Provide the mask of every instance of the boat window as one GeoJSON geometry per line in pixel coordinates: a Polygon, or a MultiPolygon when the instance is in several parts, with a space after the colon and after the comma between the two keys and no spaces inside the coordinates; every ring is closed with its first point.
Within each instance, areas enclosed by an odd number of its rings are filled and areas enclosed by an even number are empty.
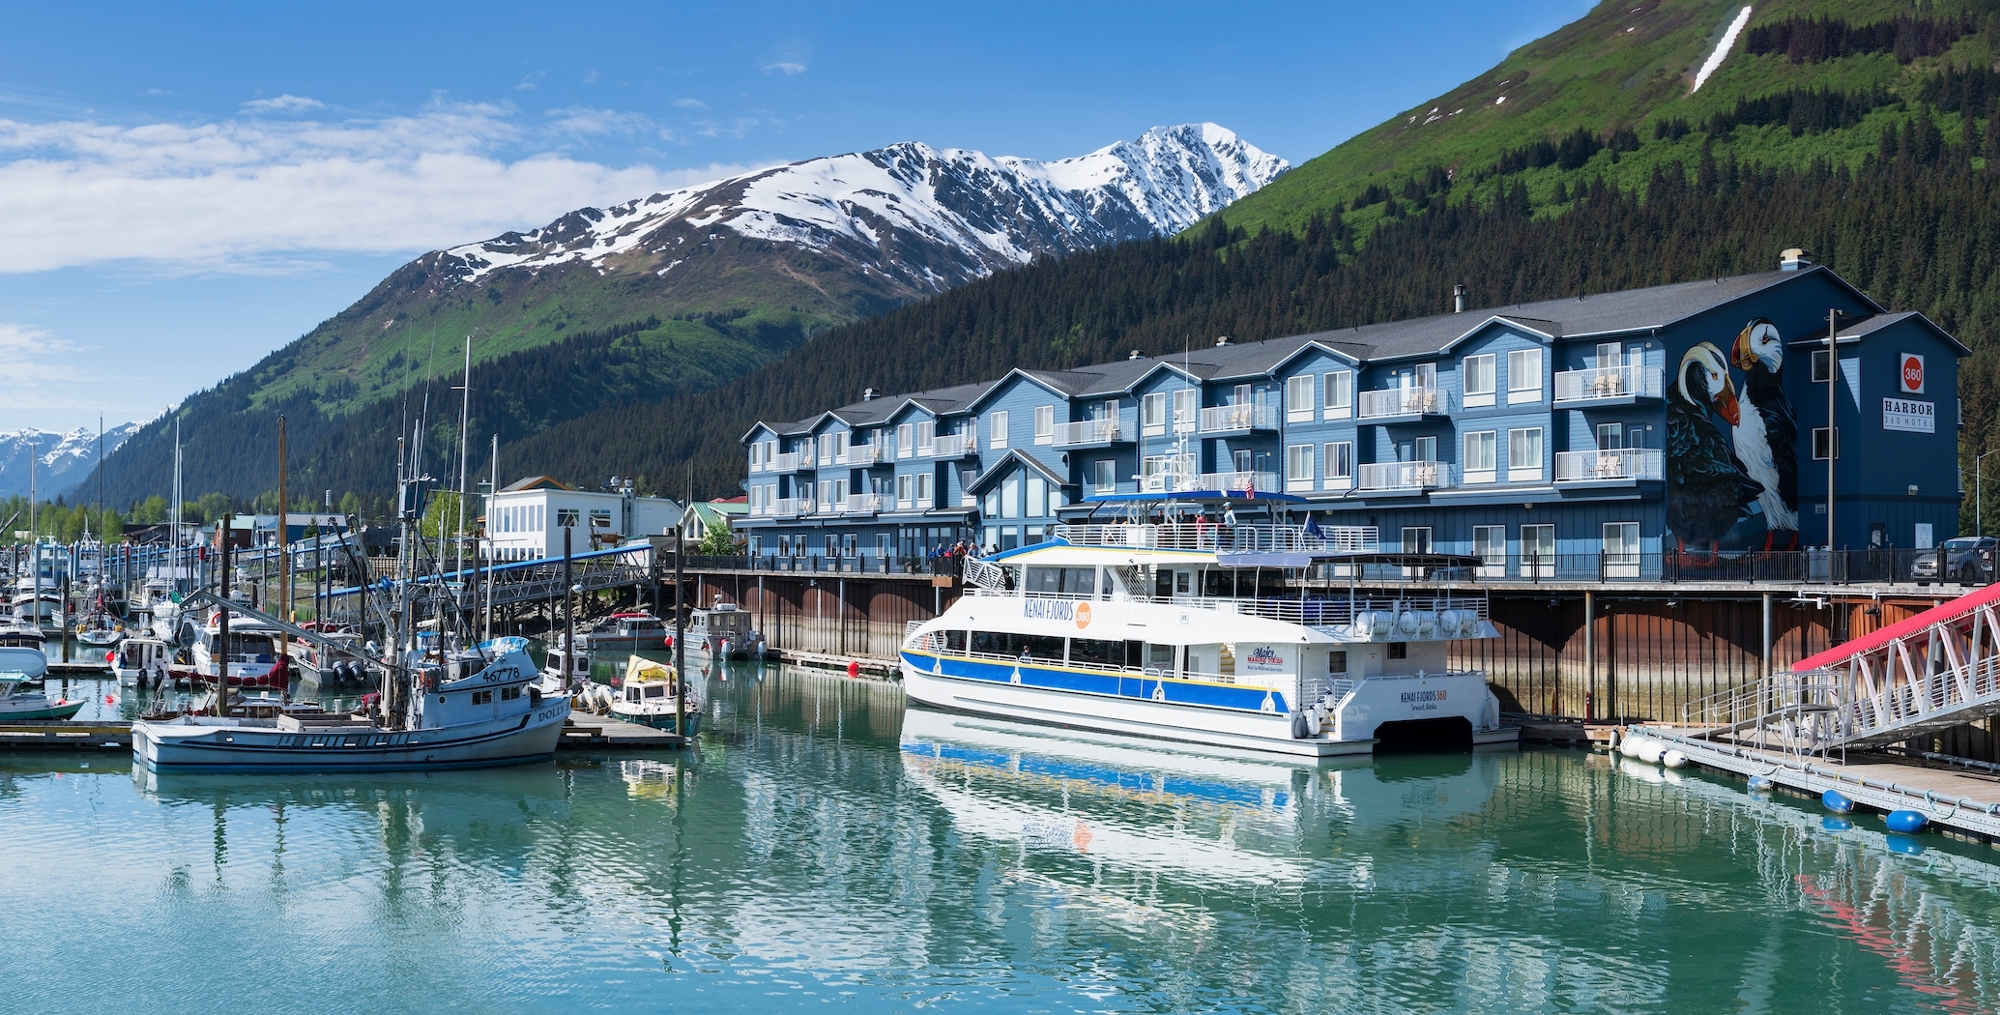
{"type": "Polygon", "coordinates": [[[974,631],[972,635],[972,652],[1019,657],[1025,650],[1031,659],[1039,661],[1062,661],[1066,640],[1056,636],[1032,635],[1013,633],[974,631]]]}
{"type": "Polygon", "coordinates": [[[1113,667],[1126,666],[1127,643],[1122,641],[1091,639],[1071,639],[1069,659],[1072,664],[1113,667]]]}
{"type": "Polygon", "coordinates": [[[1346,650],[1334,650],[1329,653],[1329,675],[1345,675],[1348,666],[1346,650]]]}
{"type": "Polygon", "coordinates": [[[1387,645],[1387,650],[1386,654],[1388,659],[1407,659],[1408,655],[1408,645],[1404,642],[1392,642],[1387,645]]]}
{"type": "Polygon", "coordinates": [[[519,699],[522,695],[522,690],[518,687],[508,687],[501,690],[501,700],[506,701],[519,699]]]}
{"type": "Polygon", "coordinates": [[[943,632],[946,650],[951,651],[962,652],[966,650],[967,642],[967,632],[960,630],[948,630],[943,632]]]}
{"type": "Polygon", "coordinates": [[[663,684],[649,684],[644,686],[644,696],[648,698],[662,698],[666,696],[666,686],[663,684]]]}
{"type": "Polygon", "coordinates": [[[1091,596],[1096,593],[1096,567],[1044,567],[1028,566],[1023,590],[1031,593],[1091,596]]]}
{"type": "Polygon", "coordinates": [[[636,685],[625,688],[625,700],[633,702],[641,701],[642,696],[642,689],[636,685]]]}
{"type": "Polygon", "coordinates": [[[472,692],[472,704],[476,706],[493,703],[493,694],[492,690],[481,690],[472,692]]]}

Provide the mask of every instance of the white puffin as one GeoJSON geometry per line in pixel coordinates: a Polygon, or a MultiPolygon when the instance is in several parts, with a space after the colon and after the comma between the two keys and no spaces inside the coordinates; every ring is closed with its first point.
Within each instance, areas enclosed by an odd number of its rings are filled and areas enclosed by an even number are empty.
{"type": "Polygon", "coordinates": [[[1783,342],[1773,322],[1758,317],[1747,323],[1735,340],[1732,351],[1732,364],[1746,372],[1741,398],[1745,410],[1732,433],[1734,450],[1749,477],[1761,487],[1757,501],[1766,523],[1765,550],[1796,548],[1799,527],[1797,422],[1795,410],[1785,394],[1779,375],[1783,365],[1783,342]]]}

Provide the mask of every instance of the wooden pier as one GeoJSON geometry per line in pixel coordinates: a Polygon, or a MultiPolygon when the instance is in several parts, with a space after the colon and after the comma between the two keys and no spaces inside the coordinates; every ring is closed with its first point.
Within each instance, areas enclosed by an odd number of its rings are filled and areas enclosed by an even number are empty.
{"type": "Polygon", "coordinates": [[[590,750],[673,750],[687,748],[690,738],[670,732],[605,716],[575,711],[565,723],[558,750],[567,751],[590,750]]]}

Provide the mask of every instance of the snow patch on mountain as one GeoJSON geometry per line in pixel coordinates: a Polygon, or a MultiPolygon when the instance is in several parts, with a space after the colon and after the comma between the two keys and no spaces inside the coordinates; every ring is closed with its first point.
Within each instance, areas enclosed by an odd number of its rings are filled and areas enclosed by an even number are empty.
{"type": "MultiPolygon", "coordinates": [[[[31,457],[34,461],[32,481],[37,496],[44,500],[67,495],[95,469],[99,451],[97,430],[78,428],[66,433],[29,428],[0,432],[0,497],[28,495],[31,484],[31,457]]],[[[135,422],[106,428],[103,435],[103,454],[108,457],[143,425],[135,422]]]]}
{"type": "Polygon", "coordinates": [[[1172,234],[1272,181],[1290,166],[1213,123],[1159,127],[1078,158],[1044,161],[906,142],[871,151],[814,159],[660,194],[608,208],[581,208],[542,228],[449,249],[461,284],[513,266],[534,269],[581,263],[605,272],[636,258],[651,272],[662,274],[679,261],[657,266],[686,243],[711,243],[725,234],[845,254],[863,269],[894,274],[915,288],[933,291],[1047,254],[1064,254],[1131,239],[1172,234]]]}

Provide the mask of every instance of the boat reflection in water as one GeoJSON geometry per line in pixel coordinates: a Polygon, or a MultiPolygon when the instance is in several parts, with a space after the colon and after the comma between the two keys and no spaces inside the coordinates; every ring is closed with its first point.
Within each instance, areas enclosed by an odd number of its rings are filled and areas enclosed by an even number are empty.
{"type": "Polygon", "coordinates": [[[1489,754],[1433,756],[1415,760],[1414,779],[1385,778],[1372,757],[1293,759],[1261,754],[1200,754],[1107,735],[1061,731],[1003,720],[912,709],[905,716],[901,746],[905,774],[949,812],[961,832],[1035,851],[1063,853],[1204,884],[1298,884],[1316,876],[1316,866],[1303,842],[1308,816],[1344,820],[1350,833],[1446,821],[1485,808],[1499,780],[1500,758],[1489,754]]]}

